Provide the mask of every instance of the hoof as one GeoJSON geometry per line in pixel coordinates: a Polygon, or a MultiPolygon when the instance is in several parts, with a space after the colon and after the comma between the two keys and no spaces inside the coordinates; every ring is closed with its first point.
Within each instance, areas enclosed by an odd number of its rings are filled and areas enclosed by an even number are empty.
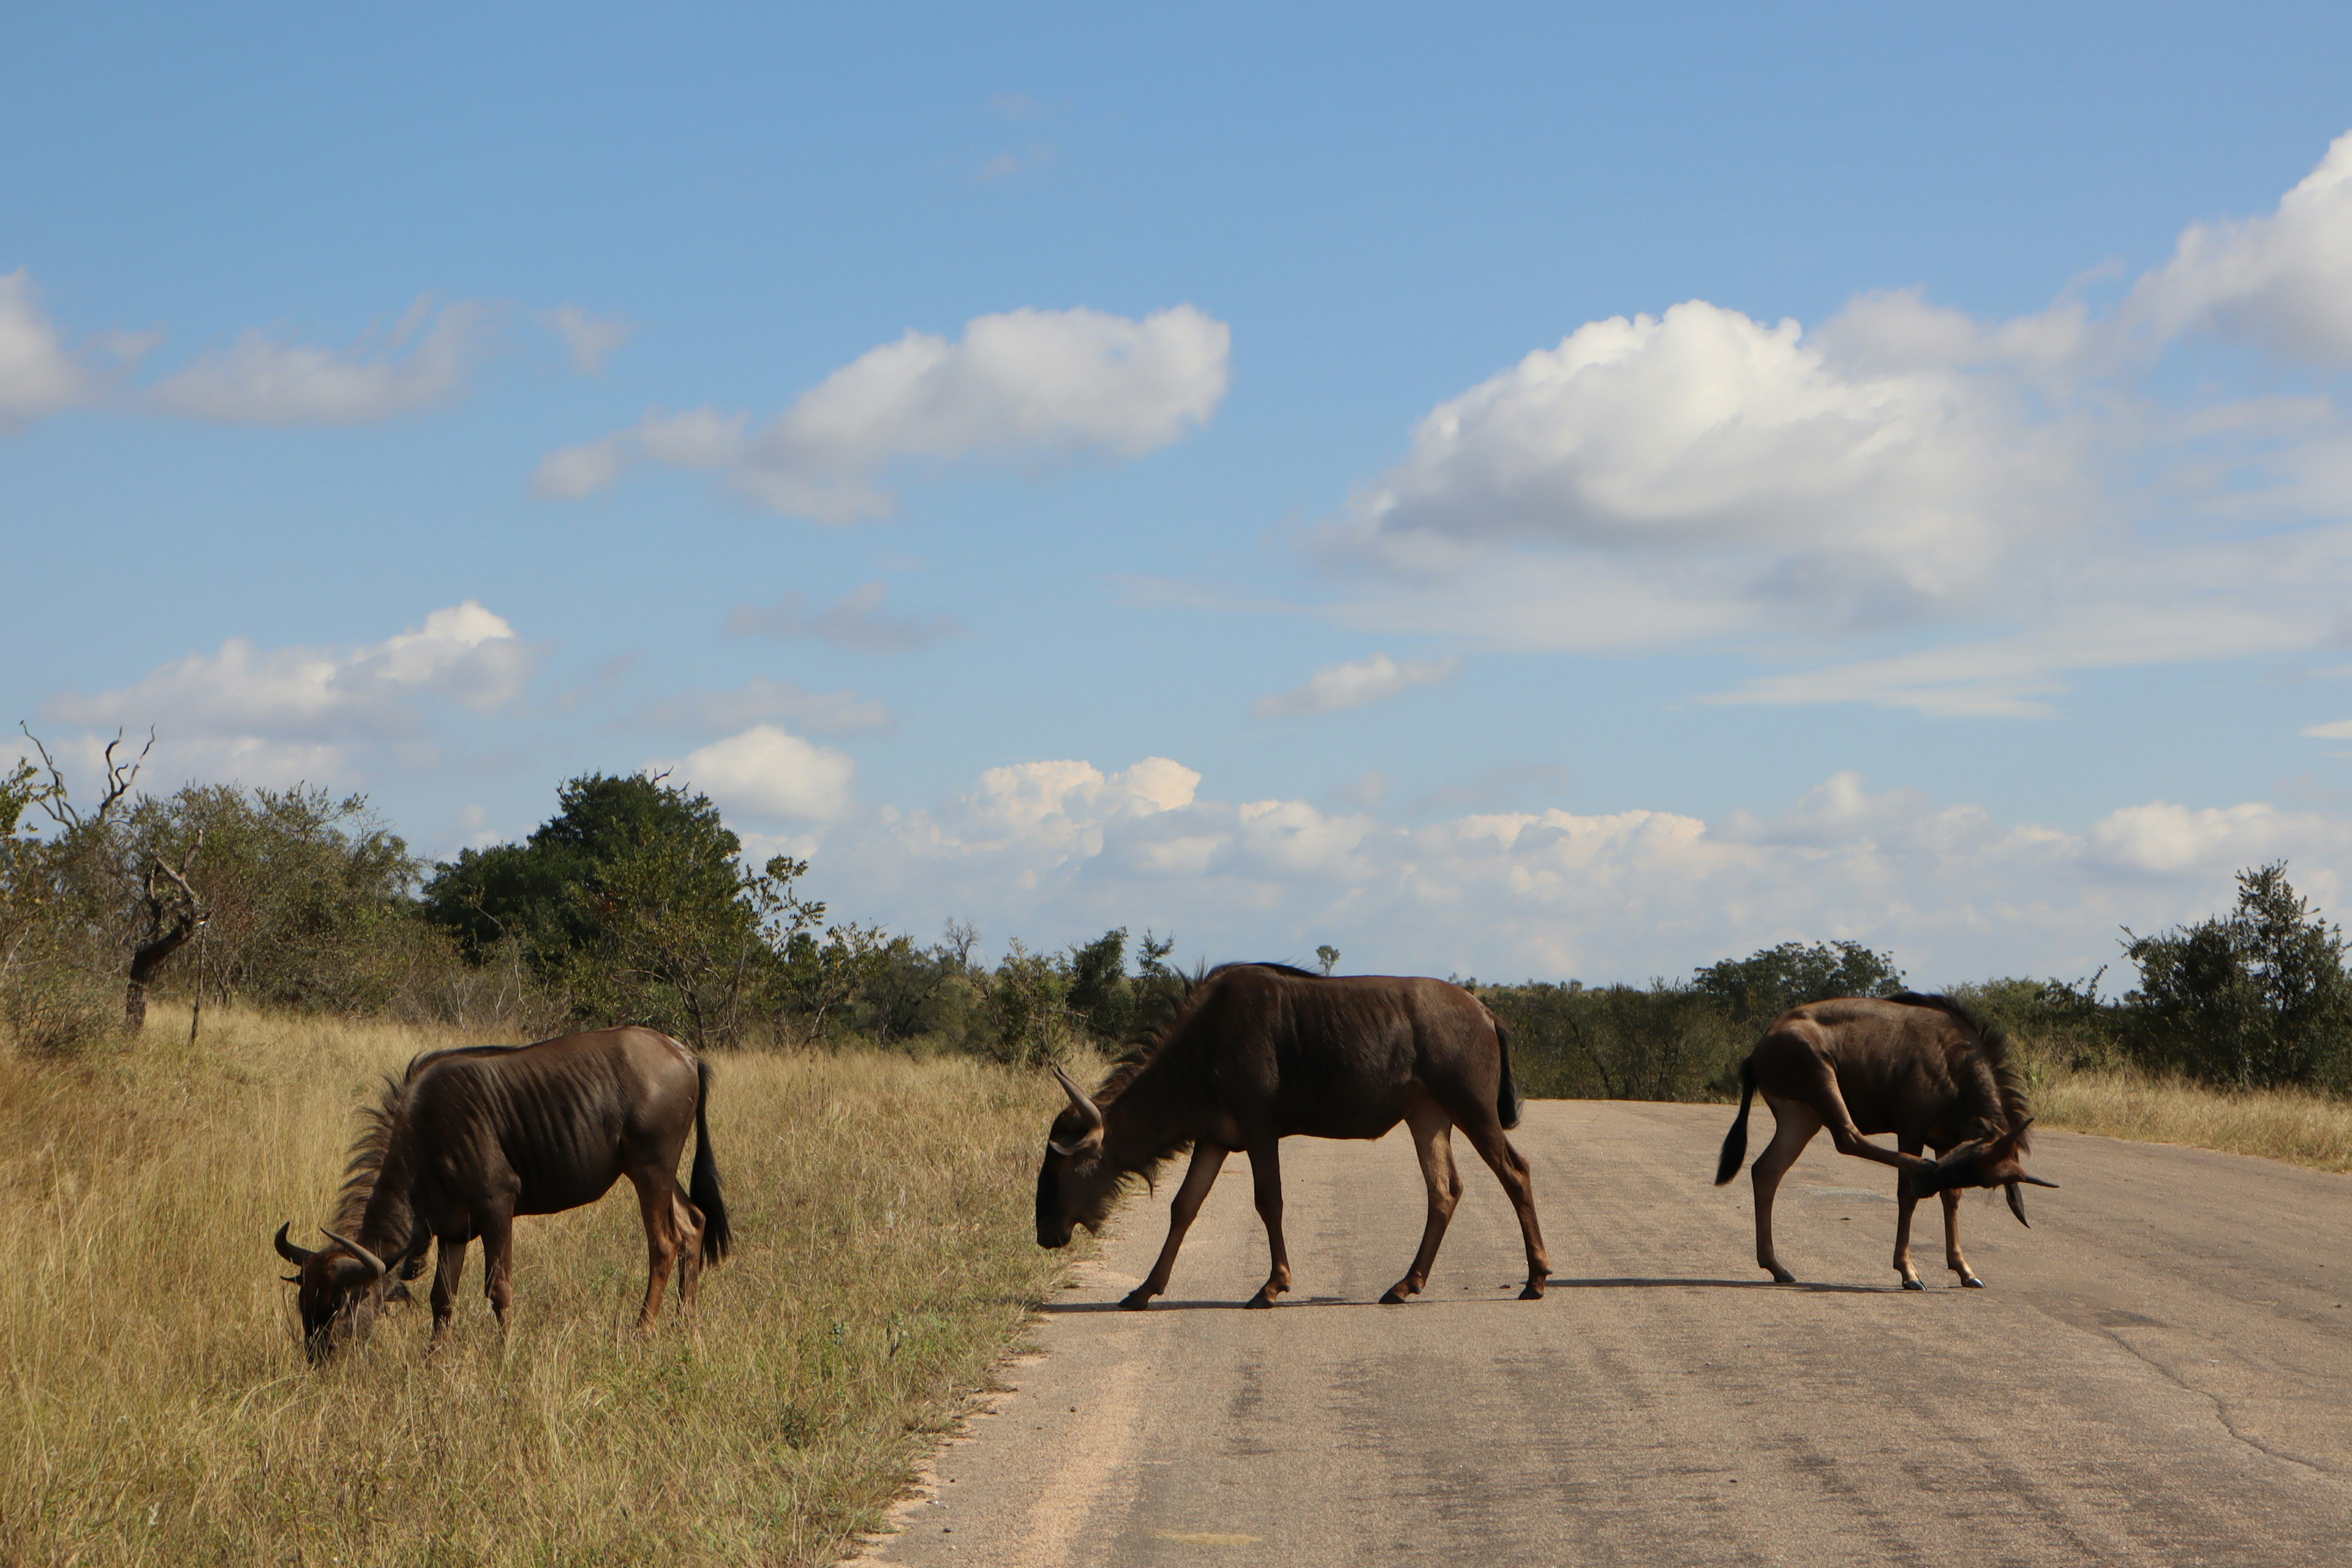
{"type": "Polygon", "coordinates": [[[1986,1282],[1980,1278],[1970,1274],[1963,1278],[1960,1283],[1963,1288],[1969,1289],[1986,1289],[1986,1282]]]}
{"type": "Polygon", "coordinates": [[[1149,1305],[1152,1298],[1150,1294],[1139,1289],[1130,1293],[1122,1299],[1118,1304],[1121,1310],[1131,1311],[1144,1310],[1149,1305]]]}
{"type": "Polygon", "coordinates": [[[1406,1300],[1406,1297],[1399,1289],[1391,1288],[1380,1298],[1381,1304],[1390,1305],[1403,1304],[1406,1300]]]}
{"type": "Polygon", "coordinates": [[[1908,1291],[1923,1291],[1926,1288],[1923,1281],[1916,1278],[1906,1278],[1902,1280],[1902,1289],[1908,1291]]]}
{"type": "Polygon", "coordinates": [[[1538,1282],[1529,1282],[1519,1294],[1517,1299],[1523,1300],[1541,1300],[1546,1292],[1543,1285],[1538,1282]]]}
{"type": "Polygon", "coordinates": [[[1775,1284],[1795,1284],[1798,1279],[1792,1273],[1781,1267],[1775,1265],[1769,1268],[1775,1284]]]}
{"type": "Polygon", "coordinates": [[[1244,1305],[1247,1310],[1264,1310],[1273,1308],[1276,1304],[1275,1299],[1262,1292],[1252,1297],[1244,1305]]]}

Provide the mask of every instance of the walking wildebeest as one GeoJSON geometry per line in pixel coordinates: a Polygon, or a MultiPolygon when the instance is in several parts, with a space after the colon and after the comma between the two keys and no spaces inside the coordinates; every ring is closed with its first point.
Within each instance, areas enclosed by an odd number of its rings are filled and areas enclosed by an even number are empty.
{"type": "Polygon", "coordinates": [[[692,1307],[700,1265],[724,1258],[732,1240],[706,1121],[710,1070],[680,1043],[648,1028],[626,1027],[563,1037],[530,1046],[467,1047],[421,1055],[386,1085],[354,1150],[326,1247],[313,1251],[290,1243],[282,1226],[274,1245],[300,1271],[295,1276],[307,1348],[319,1360],[422,1272],[425,1247],[439,1242],[432,1299],[435,1339],[447,1331],[469,1239],[483,1239],[488,1297],[502,1326],[509,1312],[513,1216],[552,1213],[593,1203],[625,1175],[636,1190],[649,1248],[649,1280],[639,1327],[655,1322],[675,1263],[682,1308],[692,1307]],[[690,1198],[674,1173],[689,1128],[698,1134],[690,1198]]]}
{"type": "Polygon", "coordinates": [[[1121,1304],[1137,1310],[1165,1290],[1181,1241],[1230,1152],[1246,1150],[1273,1258],[1270,1276],[1248,1305],[1268,1308],[1291,1284],[1283,1231],[1278,1143],[1287,1134],[1374,1140],[1404,1121],[1411,1127],[1429,1197],[1424,1236],[1411,1268],[1381,1299],[1393,1304],[1422,1290],[1463,1187],[1451,1154],[1451,1130],[1458,1125],[1501,1181],[1521,1224],[1528,1272],[1522,1300],[1542,1296],[1549,1272],[1533,1202],[1529,1165],[1504,1135],[1520,1118],[1505,1035],[1488,1010],[1462,988],[1433,979],[1366,976],[1330,978],[1278,963],[1223,965],[1200,980],[1156,1038],[1115,1068],[1092,1097],[1056,1068],[1070,1103],[1054,1121],[1037,1186],[1037,1241],[1048,1249],[1066,1245],[1075,1224],[1098,1228],[1129,1175],[1147,1176],[1190,1143],[1192,1162],[1173,1201],[1169,1235],[1151,1273],[1121,1304]]]}
{"type": "Polygon", "coordinates": [[[1913,1207],[1922,1195],[1942,1195],[1948,1265],[1967,1288],[1984,1285],[1962,1256],[1957,1231],[1959,1188],[2003,1186],[2018,1220],[2027,1222],[2019,1184],[2056,1186],[2022,1170],[2030,1121],[2021,1073],[2001,1032],[1948,997],[1906,994],[1887,998],[1860,997],[1806,1004],[1780,1015],[1742,1065],[1740,1109],[1723,1145],[1715,1183],[1728,1184],[1745,1158],[1749,1106],[1759,1089],[1776,1117],[1774,1138],[1753,1167],[1758,1263],[1782,1284],[1795,1280],[1776,1257],[1770,1220],[1776,1186],[1814,1134],[1826,1125],[1840,1152],[1897,1167],[1899,1205],[1894,1263],[1906,1289],[1924,1289],[1909,1255],[1913,1207]],[[1899,1152],[1868,1142],[1865,1133],[1895,1132],[1899,1152]],[[1937,1159],[1922,1159],[1922,1148],[1935,1149],[1937,1159]]]}

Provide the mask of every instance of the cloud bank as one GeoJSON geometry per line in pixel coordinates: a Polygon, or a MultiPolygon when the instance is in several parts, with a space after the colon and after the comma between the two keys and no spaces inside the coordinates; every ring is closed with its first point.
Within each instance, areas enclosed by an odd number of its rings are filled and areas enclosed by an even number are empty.
{"type": "Polygon", "coordinates": [[[187,773],[268,784],[352,778],[358,770],[354,743],[403,741],[423,732],[426,703],[438,700],[481,714],[503,709],[520,699],[536,669],[540,652],[519,637],[507,621],[475,601],[428,614],[423,624],[378,643],[351,647],[258,648],[247,638],[228,638],[215,652],[192,654],[160,667],[129,687],[95,695],[64,693],[43,705],[44,719],[97,729],[160,729],[159,759],[187,773]]]}
{"type": "Polygon", "coordinates": [[[811,847],[830,889],[901,929],[929,930],[950,916],[978,921],[990,937],[1054,944],[1087,938],[1114,924],[1174,929],[1187,956],[1299,959],[1328,941],[1357,968],[1636,982],[1785,940],[1856,939],[1894,951],[1919,983],[1939,984],[2000,973],[2080,975],[2119,960],[2119,928],[2154,929],[2227,906],[2236,868],[2289,856],[2297,887],[2335,909],[2352,882],[2352,820],[2257,802],[2205,810],[2158,800],[2114,811],[2083,833],[1996,818],[1979,805],[1937,803],[1912,791],[1873,792],[1853,773],[1837,773],[1780,811],[1711,821],[1663,810],[1475,812],[1414,826],[1294,799],[1232,800],[1203,794],[1202,773],[1169,758],[1150,758],[1114,773],[1077,759],[992,768],[938,809],[881,808],[829,832],[811,847]]]}

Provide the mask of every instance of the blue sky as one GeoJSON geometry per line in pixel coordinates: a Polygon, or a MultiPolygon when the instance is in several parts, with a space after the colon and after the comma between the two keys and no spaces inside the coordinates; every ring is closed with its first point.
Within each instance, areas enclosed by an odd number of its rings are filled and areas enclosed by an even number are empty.
{"type": "Polygon", "coordinates": [[[661,764],[711,793],[754,847],[805,853],[837,911],[929,934],[950,915],[1045,946],[1120,924],[1175,931],[1185,954],[1300,956],[1330,941],[1349,967],[1638,980],[1787,938],[1851,937],[1895,951],[1921,982],[2095,969],[2116,937],[2217,908],[2234,868],[2277,857],[2332,910],[2352,874],[2352,432],[2341,407],[2352,356],[2352,16],[2335,7],[1853,7],[1781,8],[413,8],[387,20],[251,6],[229,22],[159,7],[0,17],[0,535],[11,592],[0,703],[83,768],[117,725],[161,734],[149,776],[357,787],[429,854],[529,831],[570,773],[661,764]]]}

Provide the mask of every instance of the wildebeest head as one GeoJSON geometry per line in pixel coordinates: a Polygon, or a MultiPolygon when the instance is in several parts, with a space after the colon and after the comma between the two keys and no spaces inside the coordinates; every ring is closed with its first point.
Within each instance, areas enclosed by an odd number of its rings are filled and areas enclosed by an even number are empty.
{"type": "Polygon", "coordinates": [[[384,1261],[356,1242],[332,1232],[325,1232],[333,1246],[312,1251],[289,1241],[288,1226],[282,1226],[274,1239],[278,1253],[297,1267],[298,1272],[285,1278],[297,1287],[306,1351],[314,1362],[323,1361],[333,1350],[370,1321],[388,1302],[407,1300],[407,1285],[389,1279],[384,1261]]]}
{"type": "Polygon", "coordinates": [[[1039,1174],[1036,1205],[1036,1236],[1040,1246],[1051,1249],[1067,1245],[1077,1224],[1096,1230],[1106,1217],[1118,1181],[1103,1168],[1104,1112],[1095,1101],[1058,1066],[1053,1070],[1071,1102],[1056,1115],[1049,1132],[1048,1147],[1039,1174]]]}
{"type": "Polygon", "coordinates": [[[2055,1189],[2058,1184],[2026,1173],[2020,1160],[2021,1143],[2032,1121],[2029,1118],[2014,1128],[1993,1138],[1976,1140],[1952,1151],[1949,1154],[1914,1173],[1915,1188],[1922,1196],[1966,1187],[2005,1187],[2009,1206],[2021,1224],[2028,1224],[2020,1184],[2030,1184],[2055,1189]]]}

